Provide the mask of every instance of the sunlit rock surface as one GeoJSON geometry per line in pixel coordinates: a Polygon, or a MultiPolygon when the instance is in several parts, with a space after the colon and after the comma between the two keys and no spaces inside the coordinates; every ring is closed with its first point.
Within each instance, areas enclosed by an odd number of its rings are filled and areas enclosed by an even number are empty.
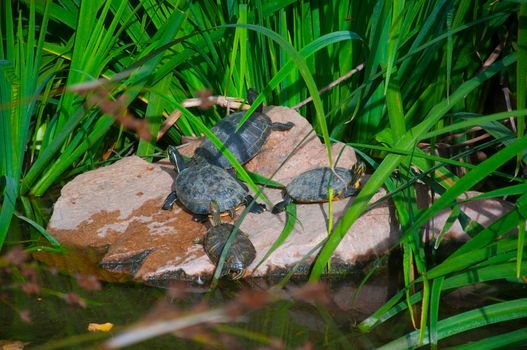
{"type": "MultiPolygon", "coordinates": [[[[171,190],[175,176],[173,168],[166,160],[155,164],[150,164],[133,155],[106,167],[80,175],[63,187],[47,229],[64,245],[75,248],[97,249],[102,257],[99,262],[102,269],[127,275],[131,278],[151,284],[160,285],[174,279],[200,280],[209,278],[215,269],[199,244],[194,241],[207,231],[208,226],[193,222],[190,214],[176,204],[171,211],[160,210],[166,196],[171,190]]],[[[297,205],[297,222],[294,229],[284,243],[256,269],[255,268],[281,233],[286,221],[285,214],[273,215],[268,211],[261,214],[248,214],[241,224],[241,229],[249,235],[257,251],[257,257],[248,270],[248,275],[261,276],[285,273],[327,236],[328,208],[327,204],[297,205]]],[[[327,152],[307,121],[293,110],[282,107],[273,107],[266,110],[273,121],[295,122],[295,127],[288,132],[273,132],[261,152],[246,165],[246,169],[269,177],[275,173],[273,180],[286,184],[295,176],[314,167],[327,165],[327,152]]],[[[399,233],[391,205],[386,201],[362,215],[351,228],[334,254],[333,271],[352,268],[385,253],[397,240],[399,233]]],[[[508,204],[497,201],[481,200],[462,205],[468,215],[482,224],[487,225],[509,208],[508,204]]],[[[356,161],[354,151],[342,145],[332,145],[333,158],[338,160],[338,166],[349,167],[356,161]]],[[[337,223],[354,198],[333,202],[333,224],[337,223]]],[[[434,225],[428,232],[438,235],[448,215],[448,210],[435,218],[434,225]]],[[[264,192],[271,202],[275,203],[281,200],[281,190],[267,188],[264,192]]],[[[456,222],[448,232],[447,238],[463,238],[462,228],[456,222]]],[[[301,264],[298,273],[306,273],[313,259],[313,255],[301,264]]],[[[373,196],[372,204],[386,193],[382,191],[373,196]]],[[[191,156],[193,149],[181,149],[184,154],[191,156]]],[[[422,194],[421,204],[427,201],[426,194],[422,194]]]]}

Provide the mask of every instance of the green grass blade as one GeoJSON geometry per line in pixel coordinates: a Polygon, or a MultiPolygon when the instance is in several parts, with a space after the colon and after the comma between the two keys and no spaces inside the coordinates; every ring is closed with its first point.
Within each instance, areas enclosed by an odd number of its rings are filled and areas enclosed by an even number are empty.
{"type": "MultiPolygon", "coordinates": [[[[315,107],[316,113],[317,126],[320,130],[323,137],[326,148],[329,164],[332,165],[332,159],[330,145],[328,128],[326,123],[324,109],[319,95],[317,86],[313,77],[309,70],[304,58],[300,54],[293,46],[286,41],[278,34],[266,28],[260,26],[247,24],[242,24],[238,25],[225,25],[220,28],[231,28],[240,27],[252,30],[262,34],[270,38],[277,43],[280,47],[286,51],[295,63],[303,78],[310,94],[313,99],[313,103],[315,107]]],[[[256,109],[259,103],[263,102],[263,97],[260,93],[260,97],[256,99],[252,107],[246,112],[247,117],[256,109]]]]}
{"type": "Polygon", "coordinates": [[[392,132],[393,140],[397,140],[398,138],[403,136],[406,131],[405,118],[403,107],[403,103],[400,91],[400,87],[398,79],[396,74],[394,74],[391,80],[387,90],[386,97],[386,103],[390,124],[390,128],[392,132]]]}
{"type": "Polygon", "coordinates": [[[527,195],[524,195],[518,199],[516,203],[516,209],[509,212],[501,217],[479,233],[469,241],[465,243],[445,260],[444,264],[450,261],[450,259],[454,259],[461,255],[468,253],[485,246],[495,240],[496,238],[509,232],[515,228],[525,215],[520,212],[526,208],[527,208],[527,195]]]}
{"type": "Polygon", "coordinates": [[[308,259],[315,255],[319,250],[325,243],[327,239],[328,238],[324,238],[323,240],[318,243],[300,259],[290,268],[290,270],[275,287],[276,288],[284,288],[294,275],[299,268],[300,267],[304,264],[306,263],[307,259],[308,259]]]}
{"type": "MultiPolygon", "coordinates": [[[[527,297],[499,303],[461,313],[438,322],[438,338],[443,339],[456,334],[497,323],[502,322],[519,319],[527,317],[527,297]]],[[[383,350],[392,349],[405,349],[412,348],[419,345],[419,331],[415,331],[405,336],[378,348],[383,350]]],[[[425,345],[429,342],[425,337],[425,345]]],[[[425,333],[428,335],[428,329],[425,333]]]]}
{"type": "Polygon", "coordinates": [[[21,186],[21,194],[27,193],[38,177],[45,168],[45,167],[49,166],[51,160],[57,153],[64,144],[85,116],[86,111],[82,108],[78,108],[75,112],[67,121],[60,132],[56,133],[50,144],[39,154],[39,156],[28,172],[24,177],[21,186]]]}
{"type": "MultiPolygon", "coordinates": [[[[447,275],[457,271],[462,271],[462,270],[478,263],[486,260],[496,255],[498,251],[500,252],[512,250],[518,247],[515,240],[503,240],[493,244],[477,249],[475,249],[469,252],[452,257],[447,258],[444,262],[434,267],[427,272],[427,277],[431,279],[447,275]]],[[[477,241],[477,235],[475,238],[477,241]]]]}
{"type": "Polygon", "coordinates": [[[441,230],[439,235],[438,236],[435,240],[434,247],[434,249],[438,249],[442,239],[447,232],[449,231],[452,226],[458,219],[461,214],[461,210],[459,205],[454,205],[445,224],[441,230]]]}
{"type": "Polygon", "coordinates": [[[289,236],[292,231],[297,220],[296,211],[296,203],[289,203],[286,208],[286,223],[282,231],[278,237],[273,243],[262,259],[261,259],[253,270],[257,270],[260,265],[267,260],[267,259],[289,236]]]}
{"type": "Polygon", "coordinates": [[[414,265],[413,263],[414,259],[414,255],[411,247],[408,242],[403,242],[403,274],[405,289],[405,294],[407,305],[409,311],[412,324],[416,329],[417,327],[416,317],[410,303],[411,297],[411,287],[415,279],[414,276],[414,265]]]}
{"type": "MultiPolygon", "coordinates": [[[[527,3],[523,2],[519,5],[518,22],[518,35],[517,50],[518,60],[516,70],[516,88],[517,108],[521,110],[527,107],[527,3]]],[[[525,135],[525,118],[521,118],[517,117],[517,137],[520,138],[525,135]]],[[[519,168],[523,155],[519,153],[517,166],[519,168]]]]}
{"type": "Polygon", "coordinates": [[[26,154],[27,143],[30,138],[31,120],[38,101],[38,95],[40,91],[37,87],[42,54],[43,42],[47,32],[48,12],[50,6],[46,5],[39,28],[40,32],[39,39],[35,41],[37,29],[36,16],[36,7],[34,3],[30,4],[26,23],[22,26],[22,16],[18,16],[18,25],[15,31],[15,20],[12,16],[13,11],[10,3],[3,3],[0,7],[0,14],[5,22],[5,33],[0,33],[4,39],[0,44],[0,112],[0,138],[0,174],[6,181],[3,197],[2,211],[0,215],[0,248],[4,242],[19,193],[19,180],[21,176],[26,154]]]}
{"type": "Polygon", "coordinates": [[[480,125],[487,122],[500,120],[510,118],[516,116],[521,116],[521,119],[524,119],[525,115],[527,115],[527,109],[523,109],[510,112],[502,112],[488,115],[480,117],[471,117],[467,120],[462,122],[451,124],[445,127],[439,128],[433,131],[426,133],[422,136],[422,139],[426,139],[445,134],[454,131],[461,129],[469,128],[480,125]]]}
{"type": "MultiPolygon", "coordinates": [[[[524,221],[518,223],[518,242],[517,246],[516,267],[516,276],[518,280],[521,280],[522,274],[522,270],[521,270],[523,258],[524,248],[525,244],[526,222],[524,221]]],[[[527,219],[527,218],[524,217],[524,219],[527,219]]]]}
{"type": "MultiPolygon", "coordinates": [[[[478,283],[503,279],[509,280],[516,278],[515,262],[507,262],[488,266],[476,267],[449,277],[445,278],[443,285],[442,291],[444,291],[478,283]]],[[[384,322],[400,312],[405,310],[408,306],[406,301],[400,301],[404,296],[405,291],[403,290],[392,297],[389,301],[370,316],[359,324],[359,328],[363,331],[368,331],[376,325],[384,322]]],[[[413,294],[409,300],[412,305],[420,301],[422,297],[422,290],[413,294]]],[[[527,262],[523,262],[523,268],[527,267],[527,262]]],[[[508,260],[510,260],[510,254],[506,254],[508,260]]]]}
{"type": "MultiPolygon", "coordinates": [[[[453,55],[453,37],[450,33],[447,38],[447,48],[445,53],[446,57],[446,65],[447,69],[446,74],[446,93],[448,98],[450,90],[451,80],[452,65],[453,55]]],[[[446,22],[448,32],[451,33],[454,7],[452,7],[448,12],[446,22]]]]}
{"type": "Polygon", "coordinates": [[[0,211],[0,249],[5,241],[12,217],[15,209],[15,205],[17,197],[17,188],[15,179],[9,176],[3,175],[0,179],[5,181],[5,185],[3,189],[2,201],[2,205],[0,211]]]}
{"type": "MultiPolygon", "coordinates": [[[[247,67],[247,30],[243,28],[237,28],[236,33],[239,37],[239,46],[240,50],[239,55],[239,65],[240,69],[237,71],[239,72],[237,80],[238,84],[239,84],[237,92],[238,92],[238,96],[241,96],[244,89],[243,83],[245,80],[245,75],[246,71],[243,67],[247,67]]],[[[247,24],[247,6],[240,4],[239,9],[239,13],[238,24],[247,24]]],[[[250,84],[246,86],[251,86],[250,84]]]]}
{"type": "Polygon", "coordinates": [[[474,196],[463,200],[459,202],[463,203],[475,200],[502,197],[520,195],[527,193],[527,184],[517,184],[519,185],[514,185],[501,188],[480,194],[481,195],[474,196]]]}
{"type": "Polygon", "coordinates": [[[149,102],[146,111],[145,119],[148,121],[148,125],[152,139],[150,140],[145,140],[141,139],[136,153],[138,156],[146,158],[148,161],[152,161],[153,155],[156,145],[156,138],[162,123],[161,115],[165,109],[166,102],[162,97],[157,94],[157,91],[162,91],[163,93],[169,89],[171,81],[171,76],[166,76],[152,88],[149,94],[149,102]]]}
{"type": "Polygon", "coordinates": [[[440,277],[441,278],[434,279],[432,283],[432,289],[430,299],[430,327],[429,342],[433,350],[437,349],[438,339],[438,332],[439,310],[441,301],[440,299],[443,286],[444,278],[440,277]]]}
{"type": "Polygon", "coordinates": [[[282,189],[285,188],[285,185],[279,182],[273,180],[262,175],[248,171],[246,169],[246,171],[249,176],[254,182],[256,184],[262,185],[268,187],[278,188],[282,189]]]}
{"type": "MultiPolygon", "coordinates": [[[[391,18],[387,52],[386,71],[386,77],[384,82],[385,86],[385,90],[384,93],[386,94],[390,84],[390,79],[396,58],[398,48],[402,33],[401,31],[403,24],[404,16],[405,0],[396,0],[392,2],[392,16],[391,18]]],[[[386,19],[387,23],[388,21],[387,17],[386,19]]]]}
{"type": "MultiPolygon", "coordinates": [[[[363,40],[360,36],[353,32],[349,31],[338,31],[321,36],[308,44],[300,50],[299,54],[306,59],[310,57],[318,51],[331,45],[342,41],[353,40],[363,40]]],[[[283,66],[272,78],[267,85],[269,90],[275,88],[294,71],[296,71],[296,66],[294,60],[290,59],[283,66]]]]}
{"type": "Polygon", "coordinates": [[[47,231],[39,224],[33,220],[28,218],[28,217],[21,215],[15,212],[15,215],[20,219],[26,222],[36,229],[44,238],[46,238],[49,243],[55,247],[61,247],[61,244],[47,231]]]}
{"type": "Polygon", "coordinates": [[[418,341],[418,344],[422,344],[424,341],[428,341],[430,339],[423,339],[427,336],[424,331],[428,322],[428,316],[430,308],[430,290],[431,288],[428,279],[423,278],[423,293],[421,307],[421,312],[420,329],[418,341]]]}
{"type": "Polygon", "coordinates": [[[480,340],[457,346],[450,348],[453,350],[485,350],[504,349],[508,349],[524,347],[527,345],[527,328],[521,328],[511,332],[500,334],[496,336],[490,337],[485,338],[480,340]]]}
{"type": "Polygon", "coordinates": [[[455,203],[457,197],[464,193],[510,159],[515,156],[520,151],[527,148],[527,137],[523,137],[514,143],[498,152],[480,164],[477,168],[473,169],[463,177],[453,186],[446,191],[428,210],[417,217],[414,225],[419,226],[425,223],[439,212],[453,203],[455,203]]]}
{"type": "Polygon", "coordinates": [[[85,137],[85,142],[81,143],[78,147],[67,147],[56,161],[49,167],[45,173],[41,175],[39,179],[31,189],[30,194],[37,196],[43,195],[47,190],[71,165],[75,161],[80,157],[87,152],[91,145],[95,144],[99,140],[107,133],[115,121],[113,117],[104,116],[99,118],[91,133],[85,137]]]}

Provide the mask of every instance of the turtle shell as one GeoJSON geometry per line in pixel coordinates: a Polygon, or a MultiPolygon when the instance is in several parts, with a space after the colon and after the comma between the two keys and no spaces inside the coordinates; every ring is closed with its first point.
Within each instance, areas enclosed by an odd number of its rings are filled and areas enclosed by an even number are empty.
{"type": "MultiPolygon", "coordinates": [[[[222,276],[230,274],[233,271],[238,272],[244,270],[252,263],[256,256],[256,251],[247,234],[240,230],[238,231],[227,256],[222,271],[222,276]]],[[[212,262],[216,265],[218,262],[225,244],[235,226],[226,223],[222,223],[209,229],[206,234],[203,242],[204,250],[212,262]]]]}
{"type": "MultiPolygon", "coordinates": [[[[254,112],[236,133],[236,128],[246,112],[243,111],[231,114],[218,122],[211,130],[229,150],[241,164],[248,162],[251,159],[259,152],[265,143],[271,131],[272,122],[269,116],[260,112],[254,112]]],[[[210,140],[206,139],[202,143],[195,151],[195,155],[204,159],[210,163],[225,168],[232,168],[231,164],[210,140]]]]}
{"type": "Polygon", "coordinates": [[[296,177],[287,185],[286,190],[287,194],[297,202],[324,202],[329,200],[328,185],[331,177],[331,183],[330,185],[333,190],[333,197],[337,199],[351,196],[358,191],[354,186],[356,178],[349,169],[343,168],[335,168],[336,175],[332,173],[330,168],[325,167],[309,170],[296,177]]]}
{"type": "Polygon", "coordinates": [[[246,189],[224,169],[206,162],[200,162],[189,167],[180,172],[176,178],[175,189],[179,200],[188,210],[195,214],[210,214],[210,209],[209,205],[212,200],[217,201],[220,212],[225,212],[237,207],[244,202],[248,194],[246,189]]]}

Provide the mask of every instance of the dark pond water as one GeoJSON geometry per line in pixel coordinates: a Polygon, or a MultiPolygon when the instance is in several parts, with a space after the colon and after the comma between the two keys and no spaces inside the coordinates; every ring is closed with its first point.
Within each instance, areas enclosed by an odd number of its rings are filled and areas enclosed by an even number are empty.
{"type": "MultiPolygon", "coordinates": [[[[0,265],[0,340],[21,341],[30,349],[99,349],[106,341],[118,339],[118,335],[139,324],[141,329],[161,320],[186,319],[222,313],[218,322],[198,323],[192,327],[154,337],[127,347],[129,349],[375,349],[414,330],[409,314],[405,311],[368,333],[361,333],[355,325],[379,308],[401,285],[400,270],[401,257],[394,253],[362,288],[355,300],[356,292],[364,274],[352,274],[323,281],[321,289],[303,288],[305,281],[293,281],[270,299],[268,291],[276,281],[259,279],[237,282],[222,281],[217,289],[211,290],[204,286],[178,284],[169,290],[130,283],[104,283],[100,285],[85,277],[66,272],[31,259],[17,267],[0,265]],[[95,333],[87,331],[89,323],[112,323],[115,327],[108,333],[95,333]]],[[[526,288],[505,287],[499,285],[481,285],[456,292],[444,298],[441,310],[441,318],[493,301],[498,296],[503,298],[527,295],[526,288]]],[[[442,347],[454,345],[527,326],[518,322],[495,325],[441,342],[442,347]]],[[[34,234],[25,223],[15,219],[10,234],[10,242],[23,241],[34,234]]],[[[39,205],[40,219],[45,220],[49,213],[49,205],[39,205]]],[[[13,246],[6,246],[3,252],[9,251],[13,246]]],[[[81,264],[86,257],[78,256],[81,264]]]]}
{"type": "Polygon", "coordinates": [[[395,320],[370,334],[360,334],[353,325],[382,303],[386,296],[386,281],[374,280],[365,287],[364,296],[358,299],[355,306],[350,305],[357,284],[349,278],[336,282],[325,282],[329,289],[329,302],[323,303],[309,300],[320,300],[322,295],[317,291],[302,298],[294,298],[299,287],[291,282],[275,301],[265,303],[259,308],[259,299],[263,298],[262,291],[269,289],[270,285],[267,281],[245,281],[240,283],[224,282],[212,292],[205,287],[187,286],[185,294],[175,295],[175,291],[134,284],[104,283],[100,291],[89,291],[79,286],[77,279],[35,264],[40,294],[29,294],[15,278],[10,279],[3,276],[2,298],[4,302],[0,319],[0,339],[18,340],[33,345],[47,345],[41,348],[85,349],[88,345],[100,344],[103,340],[97,338],[115,335],[119,330],[140,320],[158,320],[185,314],[197,314],[226,307],[246,315],[236,320],[182,332],[178,337],[173,335],[157,337],[131,347],[139,349],[202,348],[205,343],[218,343],[211,347],[248,348],[253,349],[272,345],[277,348],[302,348],[309,344],[315,348],[352,349],[370,349],[398,336],[406,330],[409,324],[406,320],[395,320]],[[112,322],[117,329],[109,334],[90,334],[87,329],[89,323],[101,323],[112,322]],[[248,299],[250,306],[238,311],[236,305],[244,306],[248,299]],[[20,313],[27,315],[31,323],[24,320],[20,313]]]}

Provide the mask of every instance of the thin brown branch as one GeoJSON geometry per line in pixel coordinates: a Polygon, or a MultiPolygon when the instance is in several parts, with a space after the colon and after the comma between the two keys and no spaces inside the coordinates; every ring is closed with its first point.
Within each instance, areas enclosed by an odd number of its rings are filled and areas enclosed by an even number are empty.
{"type": "MultiPolygon", "coordinates": [[[[319,94],[321,94],[333,88],[341,83],[345,80],[349,78],[356,73],[363,70],[364,68],[364,64],[360,64],[355,68],[350,71],[341,77],[340,77],[325,87],[319,90],[319,94]]],[[[297,110],[302,107],[308,103],[312,101],[312,97],[309,97],[309,98],[292,107],[292,109],[297,110]]]]}
{"type": "Polygon", "coordinates": [[[182,115],[181,111],[180,111],[176,109],[167,117],[161,126],[159,131],[157,135],[157,141],[159,141],[164,135],[177,121],[181,116],[182,115]]]}
{"type": "MultiPolygon", "coordinates": [[[[243,103],[243,99],[239,98],[222,96],[212,96],[208,93],[204,92],[202,93],[198,93],[199,97],[195,98],[186,99],[182,102],[182,106],[186,108],[199,107],[197,108],[206,109],[214,105],[217,105],[229,109],[239,109],[246,110],[250,108],[250,105],[243,103]]],[[[182,112],[178,110],[174,110],[170,115],[163,113],[163,115],[166,119],[162,125],[156,139],[160,140],[169,129],[169,128],[173,126],[181,116],[182,112]]]]}
{"type": "Polygon", "coordinates": [[[484,71],[494,63],[499,57],[504,48],[508,38],[508,32],[506,32],[503,39],[493,51],[485,61],[481,67],[476,74],[477,75],[478,75],[484,71]]]}
{"type": "Polygon", "coordinates": [[[450,134],[444,137],[440,142],[448,142],[453,140],[453,139],[461,137],[467,134],[468,133],[470,133],[482,130],[482,127],[478,127],[480,126],[476,127],[473,127],[469,129],[462,132],[450,134]]]}
{"type": "MultiPolygon", "coordinates": [[[[490,134],[486,133],[481,135],[465,141],[463,142],[458,143],[454,144],[450,144],[439,142],[434,145],[438,148],[456,148],[470,145],[487,138],[491,136],[490,134]]],[[[430,146],[430,144],[428,143],[419,143],[418,146],[420,148],[425,148],[430,146]]]]}

